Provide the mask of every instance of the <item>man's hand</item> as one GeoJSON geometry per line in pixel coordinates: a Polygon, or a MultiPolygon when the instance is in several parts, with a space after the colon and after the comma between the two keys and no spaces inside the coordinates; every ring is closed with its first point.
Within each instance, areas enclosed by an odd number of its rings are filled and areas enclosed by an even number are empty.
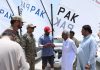
{"type": "Polygon", "coordinates": [[[90,70],[90,65],[88,64],[85,65],[85,70],[90,70]]]}
{"type": "Polygon", "coordinates": [[[55,46],[52,42],[50,45],[51,47],[55,47],[55,46]]]}
{"type": "Polygon", "coordinates": [[[54,47],[56,46],[52,43],[48,43],[43,46],[44,47],[54,47]]]}

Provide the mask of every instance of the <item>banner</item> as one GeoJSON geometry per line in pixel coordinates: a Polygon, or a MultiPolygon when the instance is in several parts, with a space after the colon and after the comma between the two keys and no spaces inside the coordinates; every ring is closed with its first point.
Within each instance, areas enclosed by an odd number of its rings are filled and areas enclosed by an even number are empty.
{"type": "MultiPolygon", "coordinates": [[[[14,15],[14,13],[11,6],[9,4],[8,0],[1,0],[0,3],[0,34],[7,28],[10,26],[10,20],[12,15],[14,15]]],[[[13,4],[13,3],[12,2],[12,4],[13,4]]]]}
{"type": "Polygon", "coordinates": [[[83,25],[90,25],[93,31],[93,36],[97,38],[98,38],[97,35],[98,31],[99,33],[100,27],[100,0],[61,0],[58,7],[56,14],[56,17],[54,17],[54,25],[55,33],[55,37],[59,35],[60,37],[61,35],[61,33],[64,29],[69,30],[73,30],[75,33],[75,37],[80,40],[80,38],[81,40],[83,36],[81,34],[81,30],[83,25]]]}

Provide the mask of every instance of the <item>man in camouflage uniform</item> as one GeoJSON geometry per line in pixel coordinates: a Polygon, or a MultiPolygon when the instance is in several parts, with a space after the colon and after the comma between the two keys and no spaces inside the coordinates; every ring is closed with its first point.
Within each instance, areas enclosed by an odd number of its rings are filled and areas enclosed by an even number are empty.
{"type": "Polygon", "coordinates": [[[29,24],[27,27],[27,34],[26,32],[23,36],[23,39],[25,44],[24,48],[25,46],[24,50],[25,48],[25,52],[27,60],[30,65],[30,70],[35,70],[35,61],[36,51],[36,47],[34,35],[32,34],[34,30],[34,28],[35,28],[37,27],[32,24],[29,24]]]}
{"type": "Polygon", "coordinates": [[[14,41],[18,42],[23,48],[23,43],[21,35],[20,36],[18,30],[22,28],[23,24],[22,18],[19,16],[12,16],[10,23],[11,23],[11,27],[5,30],[3,33],[7,31],[9,32],[13,32],[15,34],[16,38],[16,40],[14,41]]]}

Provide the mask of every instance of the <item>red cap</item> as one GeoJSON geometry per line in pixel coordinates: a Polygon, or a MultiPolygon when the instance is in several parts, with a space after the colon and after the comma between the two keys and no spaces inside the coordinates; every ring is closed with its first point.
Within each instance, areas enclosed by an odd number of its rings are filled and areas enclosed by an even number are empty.
{"type": "Polygon", "coordinates": [[[49,26],[45,26],[47,27],[44,27],[44,31],[47,32],[49,32],[50,34],[51,30],[49,26]]]}

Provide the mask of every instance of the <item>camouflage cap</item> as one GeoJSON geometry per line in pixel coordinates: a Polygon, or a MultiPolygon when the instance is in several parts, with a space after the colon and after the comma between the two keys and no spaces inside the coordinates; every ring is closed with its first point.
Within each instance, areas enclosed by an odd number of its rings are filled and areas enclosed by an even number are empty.
{"type": "Polygon", "coordinates": [[[37,27],[32,24],[28,24],[27,27],[28,28],[35,28],[37,27]]]}
{"type": "Polygon", "coordinates": [[[22,18],[19,16],[13,16],[12,15],[11,20],[19,20],[17,21],[23,22],[22,18]]]}

